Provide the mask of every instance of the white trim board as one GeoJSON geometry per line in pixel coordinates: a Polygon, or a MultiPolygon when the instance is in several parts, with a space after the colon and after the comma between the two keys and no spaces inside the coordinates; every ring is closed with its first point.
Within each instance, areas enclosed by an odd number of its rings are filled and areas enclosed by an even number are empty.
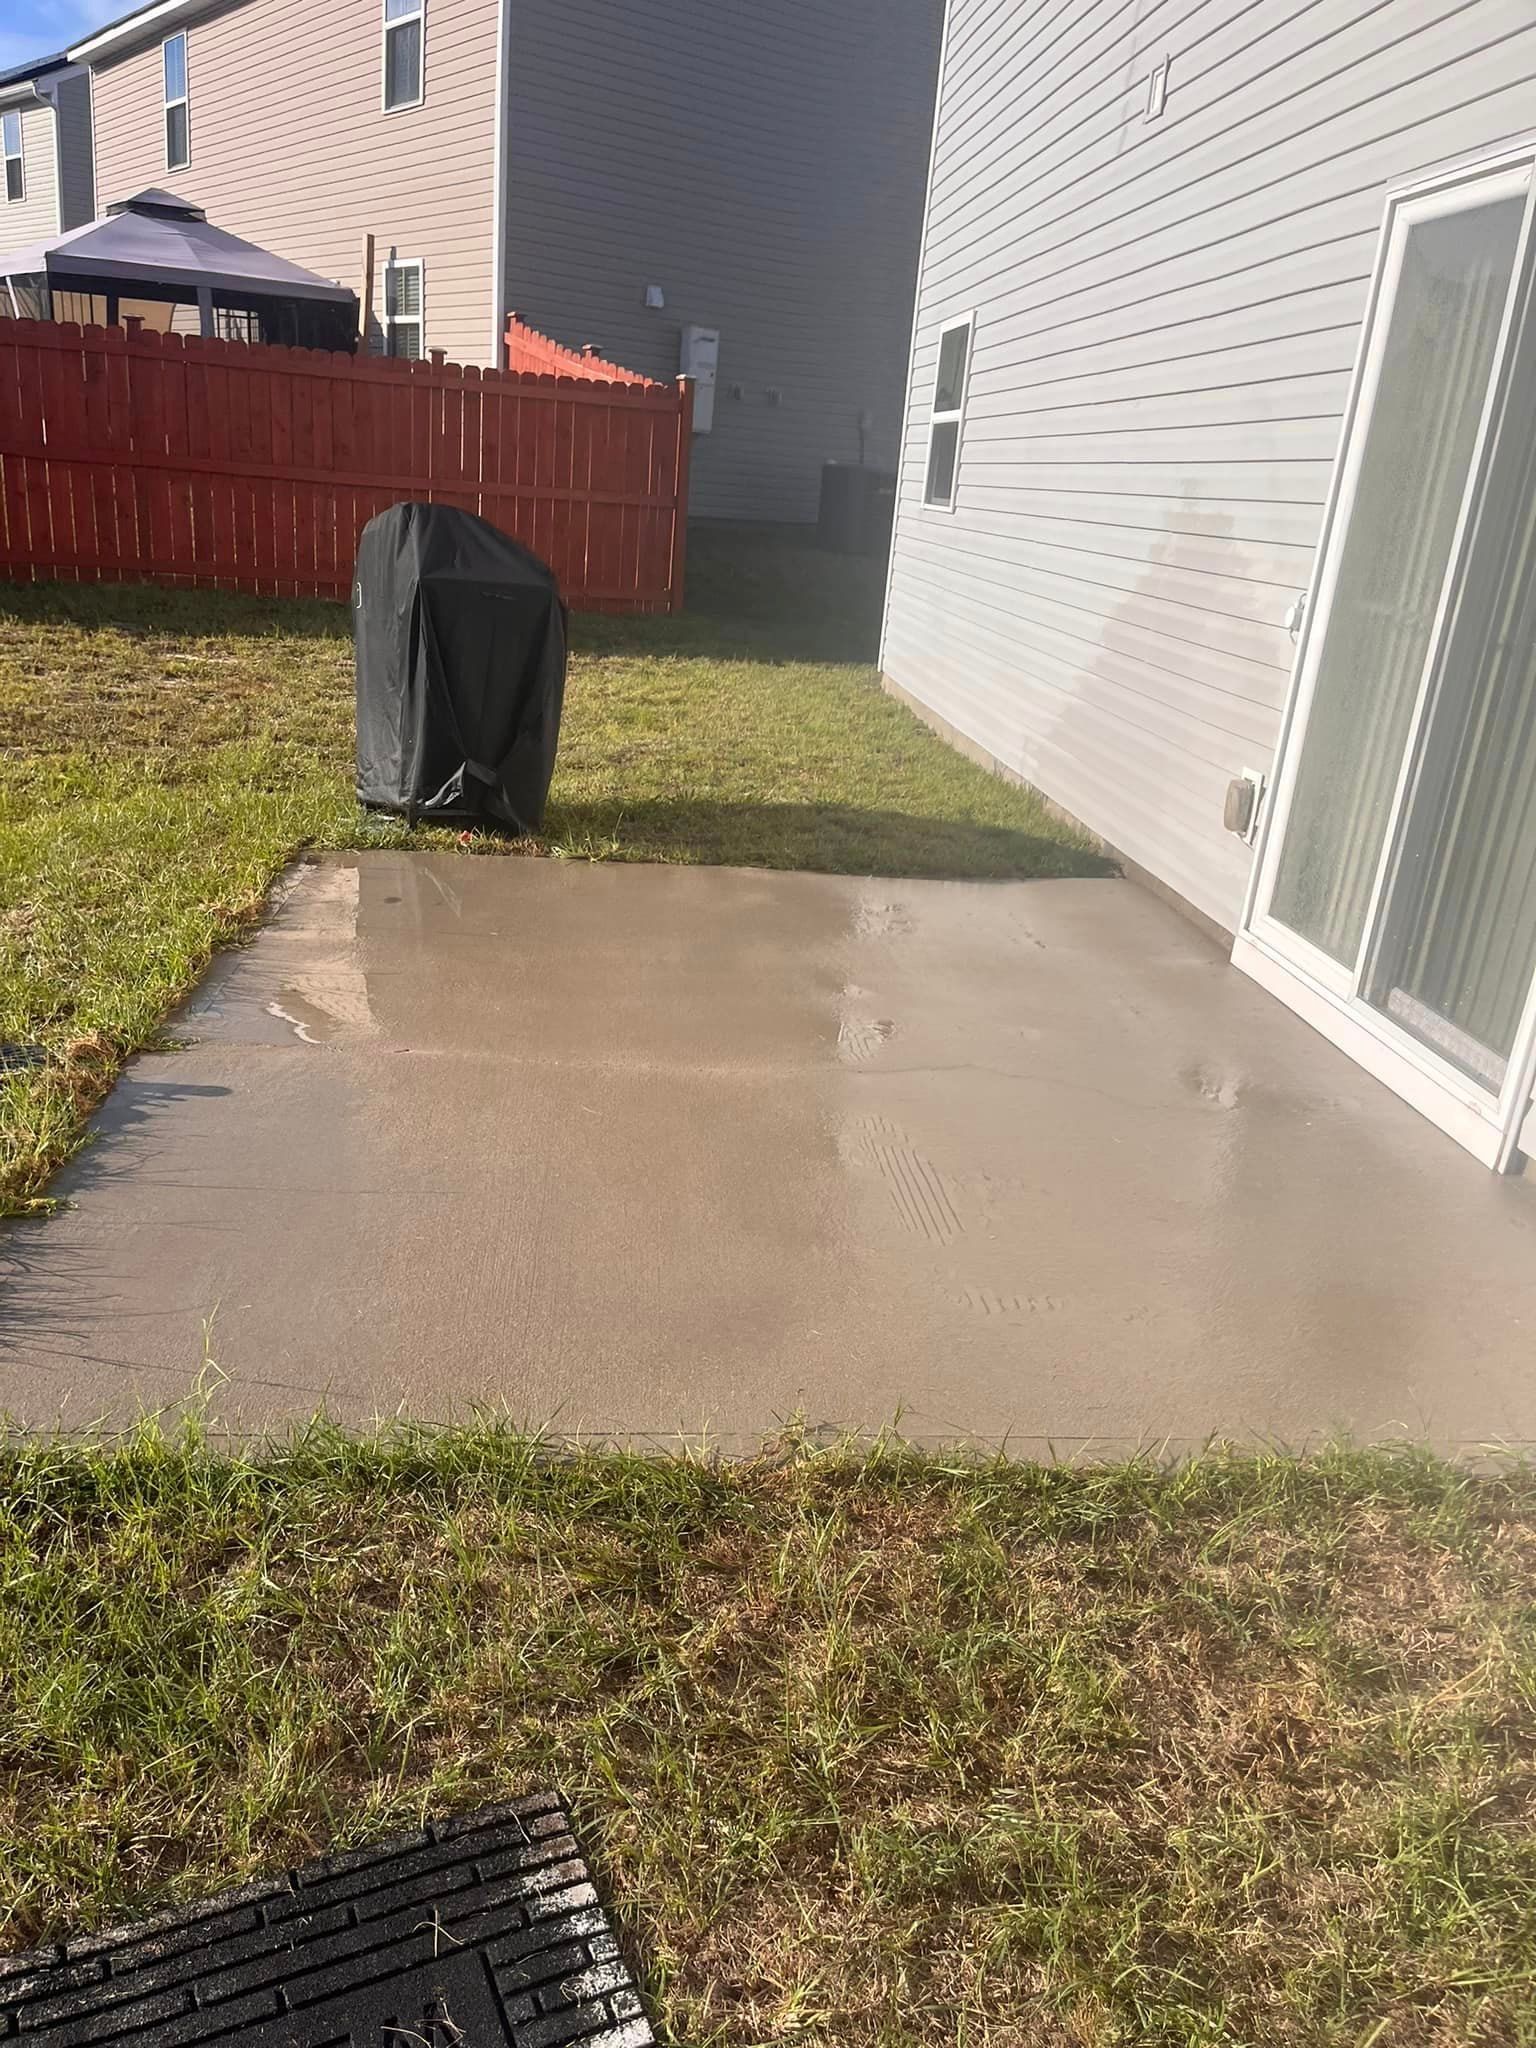
{"type": "Polygon", "coordinates": [[[1497,1125],[1449,1093],[1442,1083],[1325,994],[1298,981],[1293,971],[1244,934],[1235,941],[1231,962],[1323,1036],[1354,1063],[1492,1170],[1501,1166],[1502,1134],[1497,1125]]]}
{"type": "Polygon", "coordinates": [[[66,53],[71,62],[93,62],[126,49],[149,35],[162,35],[209,10],[210,0],[157,0],[155,4],[106,27],[94,35],[69,48],[66,53]]]}

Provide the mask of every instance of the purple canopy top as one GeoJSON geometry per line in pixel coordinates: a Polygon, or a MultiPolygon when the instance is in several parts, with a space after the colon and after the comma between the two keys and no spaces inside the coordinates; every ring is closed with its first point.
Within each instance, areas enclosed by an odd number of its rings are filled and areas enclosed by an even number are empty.
{"type": "Polygon", "coordinates": [[[65,276],[198,289],[204,287],[249,295],[347,302],[356,294],[209,223],[202,209],[154,187],[110,206],[105,215],[72,230],[0,256],[0,280],[65,276]]]}

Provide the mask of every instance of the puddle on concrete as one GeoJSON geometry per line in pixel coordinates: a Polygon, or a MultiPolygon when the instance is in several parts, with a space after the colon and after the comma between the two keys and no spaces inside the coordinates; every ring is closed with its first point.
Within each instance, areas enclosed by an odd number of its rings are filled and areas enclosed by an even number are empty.
{"type": "Polygon", "coordinates": [[[283,986],[262,1005],[268,1015],[288,1025],[299,1042],[315,1046],[339,1039],[373,1036],[376,1028],[361,960],[358,936],[360,877],[355,865],[299,869],[295,887],[286,896],[280,922],[312,942],[312,958],[296,970],[290,957],[283,986]]]}
{"type": "Polygon", "coordinates": [[[188,1040],[254,1038],[260,1043],[289,1038],[309,1047],[377,1035],[358,935],[360,882],[355,865],[300,863],[281,878],[271,893],[269,920],[249,944],[223,955],[178,1020],[188,1040]]]}
{"type": "Polygon", "coordinates": [[[297,1039],[306,1044],[315,1045],[325,1043],[343,1034],[345,1027],[338,1018],[297,990],[285,988],[278,997],[266,1002],[264,1008],[267,1014],[288,1025],[297,1039]]]}

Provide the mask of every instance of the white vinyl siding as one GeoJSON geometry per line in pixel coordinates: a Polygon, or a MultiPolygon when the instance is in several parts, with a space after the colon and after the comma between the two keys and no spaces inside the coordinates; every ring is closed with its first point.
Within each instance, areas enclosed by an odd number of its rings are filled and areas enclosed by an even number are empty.
{"type": "Polygon", "coordinates": [[[166,39],[161,48],[164,108],[165,168],[169,171],[186,169],[190,162],[190,105],[188,83],[188,52],[187,35],[183,32],[166,39]]]}
{"type": "Polygon", "coordinates": [[[1244,0],[1154,0],[1131,19],[1118,0],[1076,0],[1025,11],[1009,0],[953,0],[924,249],[882,666],[890,680],[1229,930],[1237,926],[1252,853],[1221,825],[1227,780],[1270,764],[1294,653],[1282,619],[1309,581],[1388,189],[1454,158],[1499,147],[1536,123],[1536,15],[1526,0],[1432,0],[1384,9],[1374,0],[1302,0],[1273,11],[1244,0]],[[924,503],[939,334],[973,311],[977,319],[965,405],[963,485],[950,518],[933,519],[924,503]],[[1150,74],[1169,61],[1164,112],[1146,121],[1150,74]]]}

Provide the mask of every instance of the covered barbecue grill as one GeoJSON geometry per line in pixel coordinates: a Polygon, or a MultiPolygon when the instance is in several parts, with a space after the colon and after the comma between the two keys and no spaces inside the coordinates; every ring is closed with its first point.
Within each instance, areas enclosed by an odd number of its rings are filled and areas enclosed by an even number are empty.
{"type": "Polygon", "coordinates": [[[553,573],[539,558],[481,519],[454,507],[404,502],[371,519],[359,542],[354,589],[357,707],[357,795],[364,805],[423,820],[485,822],[528,834],[539,828],[554,767],[566,669],[566,614],[553,573]]]}

